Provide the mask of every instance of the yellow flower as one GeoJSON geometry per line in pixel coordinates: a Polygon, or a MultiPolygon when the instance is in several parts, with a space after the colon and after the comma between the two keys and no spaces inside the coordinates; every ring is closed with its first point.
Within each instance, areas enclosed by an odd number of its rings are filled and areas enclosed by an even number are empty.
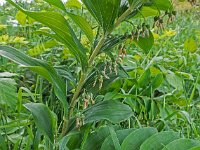
{"type": "Polygon", "coordinates": [[[9,38],[9,36],[7,35],[3,35],[1,36],[0,37],[0,42],[8,42],[9,38]]]}
{"type": "Polygon", "coordinates": [[[176,31],[174,30],[170,30],[172,29],[168,30],[165,30],[164,35],[166,37],[171,37],[176,35],[176,31]]]}
{"type": "Polygon", "coordinates": [[[152,34],[153,34],[154,39],[159,39],[160,35],[159,37],[159,34],[153,32],[152,34]]]}

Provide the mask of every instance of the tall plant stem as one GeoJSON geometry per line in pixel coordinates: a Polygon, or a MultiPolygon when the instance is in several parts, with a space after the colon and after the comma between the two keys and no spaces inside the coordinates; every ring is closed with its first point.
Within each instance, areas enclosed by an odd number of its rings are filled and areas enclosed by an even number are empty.
{"type": "MultiPolygon", "coordinates": [[[[82,72],[81,75],[81,77],[79,81],[75,92],[72,98],[70,105],[68,118],[64,120],[62,131],[61,137],[62,135],[63,137],[66,133],[69,127],[69,121],[73,114],[75,106],[77,102],[78,97],[82,89],[88,74],[89,74],[89,69],[92,65],[94,61],[94,60],[100,51],[106,39],[106,36],[111,33],[107,33],[103,34],[94,50],[91,55],[88,61],[88,68],[86,72],[82,72]]],[[[134,8],[134,5],[131,5],[117,20],[114,26],[114,29],[119,26],[120,23],[125,20],[126,17],[131,13],[134,8]]]]}
{"type": "MultiPolygon", "coordinates": [[[[81,72],[81,77],[79,81],[75,92],[72,98],[70,105],[68,118],[66,119],[64,119],[64,123],[63,124],[61,136],[63,137],[66,133],[68,129],[69,124],[69,120],[72,116],[74,111],[74,108],[77,102],[77,99],[82,89],[88,74],[88,69],[87,69],[86,73],[81,72]]],[[[103,35],[97,45],[90,57],[90,58],[88,62],[89,67],[88,68],[93,64],[93,62],[95,58],[98,54],[105,41],[105,36],[103,35]]]]}

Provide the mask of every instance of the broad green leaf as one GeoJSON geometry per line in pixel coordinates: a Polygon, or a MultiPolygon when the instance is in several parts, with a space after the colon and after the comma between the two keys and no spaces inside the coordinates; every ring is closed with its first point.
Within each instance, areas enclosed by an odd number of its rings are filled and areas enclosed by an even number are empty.
{"type": "Polygon", "coordinates": [[[187,150],[191,148],[196,146],[200,146],[200,141],[196,140],[188,139],[179,139],[177,140],[176,140],[166,145],[162,150],[187,150]]]}
{"type": "Polygon", "coordinates": [[[155,128],[142,128],[137,130],[136,130],[129,134],[124,140],[122,144],[122,150],[139,150],[142,143],[147,139],[158,132],[157,131],[155,128]]]}
{"type": "Polygon", "coordinates": [[[141,145],[140,150],[161,150],[164,146],[173,141],[180,138],[180,137],[179,133],[178,133],[171,131],[163,131],[165,132],[161,132],[153,135],[149,138],[141,145]]]}
{"type": "Polygon", "coordinates": [[[101,26],[103,28],[104,32],[104,33],[112,31],[112,30],[114,26],[115,20],[118,14],[118,12],[120,5],[120,0],[89,0],[91,1],[86,0],[82,0],[82,1],[93,16],[101,26]]]}
{"type": "Polygon", "coordinates": [[[96,121],[105,120],[107,120],[113,123],[118,123],[127,119],[132,116],[132,112],[131,108],[127,105],[123,104],[120,102],[116,100],[106,100],[108,101],[103,101],[96,104],[85,110],[83,114],[84,114],[85,118],[85,123],[96,121]]]}
{"type": "Polygon", "coordinates": [[[48,3],[57,7],[64,11],[66,11],[66,9],[64,5],[61,0],[43,0],[46,1],[48,3]]]}
{"type": "Polygon", "coordinates": [[[85,34],[92,44],[93,40],[93,31],[91,25],[82,17],[71,13],[67,13],[67,14],[76,24],[77,25],[78,25],[85,34]]]}
{"type": "Polygon", "coordinates": [[[66,99],[66,88],[64,83],[53,67],[51,66],[47,63],[43,61],[36,59],[33,58],[26,55],[20,51],[14,48],[5,46],[0,46],[0,55],[12,60],[18,64],[29,68],[35,72],[41,75],[51,82],[52,83],[54,87],[55,93],[58,98],[62,103],[65,110],[67,113],[67,109],[68,105],[66,99]]]}
{"type": "Polygon", "coordinates": [[[153,46],[154,44],[154,39],[153,35],[151,31],[149,31],[149,36],[145,36],[145,37],[140,36],[139,39],[135,38],[134,41],[135,44],[139,47],[140,47],[147,55],[153,46]]]}
{"type": "Polygon", "coordinates": [[[26,25],[26,22],[27,18],[26,13],[25,15],[22,11],[18,11],[16,15],[16,20],[17,20],[19,24],[24,25],[22,26],[26,25]]]}
{"type": "MultiPolygon", "coordinates": [[[[123,140],[132,132],[136,129],[130,128],[132,129],[125,129],[116,131],[117,137],[119,141],[120,144],[122,144],[123,140]]],[[[113,150],[115,149],[113,139],[112,141],[111,135],[107,137],[104,141],[101,147],[101,150],[106,150],[104,149],[109,150],[113,150]]]]}
{"type": "Polygon", "coordinates": [[[12,0],[8,0],[8,2],[9,2],[17,8],[28,16],[45,25],[52,29],[55,32],[56,36],[55,38],[62,43],[65,44],[65,45],[76,58],[81,65],[84,72],[87,66],[87,61],[86,50],[77,38],[74,32],[70,26],[65,18],[60,14],[56,12],[33,12],[25,10],[18,5],[14,2],[12,0]]]}
{"type": "Polygon", "coordinates": [[[195,41],[193,40],[195,39],[190,38],[192,39],[187,39],[184,44],[184,49],[187,50],[192,53],[196,52],[197,48],[197,45],[195,41]]]}
{"type": "Polygon", "coordinates": [[[32,113],[35,123],[39,130],[41,130],[43,133],[44,134],[50,139],[53,144],[54,140],[54,137],[56,125],[56,121],[55,114],[53,114],[46,105],[39,103],[30,103],[23,105],[32,113]]]}

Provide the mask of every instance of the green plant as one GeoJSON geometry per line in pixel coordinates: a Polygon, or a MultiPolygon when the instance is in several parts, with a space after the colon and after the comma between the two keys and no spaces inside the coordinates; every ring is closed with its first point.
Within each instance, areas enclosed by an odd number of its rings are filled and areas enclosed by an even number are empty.
{"type": "MultiPolygon", "coordinates": [[[[57,105],[60,109],[56,115],[50,108],[50,106],[40,103],[28,103],[24,105],[32,114],[37,128],[33,130],[28,129],[29,134],[28,139],[35,135],[34,141],[26,146],[29,148],[31,144],[37,150],[40,143],[45,144],[46,149],[56,149],[59,145],[61,149],[74,149],[78,148],[85,149],[95,148],[92,146],[97,146],[101,147],[100,143],[96,145],[92,145],[94,140],[97,144],[97,139],[92,136],[96,136],[90,133],[90,130],[95,130],[105,124],[109,125],[104,129],[100,129],[99,133],[102,141],[110,135],[114,143],[115,149],[120,149],[120,144],[125,149],[130,144],[121,143],[117,141],[126,135],[117,137],[115,131],[120,123],[126,127],[127,121],[129,126],[134,117],[135,112],[148,118],[147,124],[156,118],[158,109],[162,109],[157,102],[151,99],[164,80],[163,74],[159,72],[155,76],[151,72],[149,68],[145,68],[144,72],[136,82],[136,84],[129,89],[129,80],[130,76],[135,80],[137,77],[131,76],[127,70],[122,67],[119,61],[112,52],[112,49],[120,48],[120,55],[125,54],[123,44],[129,40],[133,44],[139,46],[147,55],[151,54],[151,49],[154,43],[154,39],[145,17],[154,16],[160,16],[162,9],[172,15],[172,6],[169,0],[160,1],[156,0],[147,1],[135,0],[124,1],[116,0],[94,0],[90,1],[84,0],[81,12],[78,10],[73,12],[67,10],[64,4],[58,0],[45,0],[45,1],[61,10],[35,12],[26,10],[21,7],[11,0],[7,0],[13,5],[24,15],[22,24],[26,23],[28,18],[32,18],[50,28],[46,31],[40,30],[39,33],[49,37],[57,42],[54,41],[53,45],[60,45],[67,49],[74,58],[76,66],[80,71],[73,75],[63,66],[59,67],[53,64],[48,63],[42,60],[33,58],[14,48],[5,46],[0,46],[0,55],[8,58],[42,76],[52,83],[54,92],[61,104],[57,105]],[[101,95],[98,95],[102,89],[114,82],[118,78],[125,78],[125,82],[123,86],[124,93],[121,94],[118,89],[116,98],[112,92],[106,94],[102,101],[101,95]],[[134,31],[124,32],[120,34],[115,34],[124,22],[129,22],[131,25],[133,20],[141,17],[144,21],[136,27],[133,25],[134,31]],[[83,11],[88,10],[87,14],[94,18],[90,18],[95,25],[93,28],[84,17],[83,11]],[[89,44],[84,46],[80,41],[84,35],[87,39],[89,44]],[[45,139],[41,142],[40,135],[45,135],[45,139]],[[112,129],[111,124],[116,124],[116,129],[112,129]],[[130,99],[134,97],[137,101],[136,103],[130,99]],[[81,32],[74,32],[77,27],[81,32]],[[93,30],[97,32],[96,36],[93,35],[93,30]],[[71,19],[66,20],[65,14],[71,19]],[[95,102],[92,95],[95,95],[95,102]],[[110,67],[112,72],[108,72],[110,67]],[[108,60],[112,60],[111,64],[108,60]],[[61,78],[65,75],[65,79],[61,78]],[[120,100],[123,99],[123,104],[120,100]],[[142,111],[139,110],[142,106],[142,111]]],[[[139,145],[137,142],[135,147],[140,147],[141,142],[157,131],[154,129],[150,129],[150,134],[142,133],[138,133],[139,136],[144,135],[144,139],[140,138],[139,145]]],[[[158,121],[158,129],[166,121],[173,117],[173,114],[168,114],[164,121],[158,121]]],[[[82,5],[77,1],[72,1],[68,4],[78,7],[82,5]]],[[[161,18],[154,20],[161,25],[161,18]]],[[[36,95],[35,98],[34,102],[38,102],[36,95]]],[[[170,82],[171,75],[167,76],[170,82]]],[[[49,103],[40,99],[40,102],[49,103]]],[[[137,126],[142,126],[139,122],[137,126]]],[[[179,113],[177,110],[174,114],[179,113]]],[[[54,99],[53,95],[51,101],[54,99]]]]}

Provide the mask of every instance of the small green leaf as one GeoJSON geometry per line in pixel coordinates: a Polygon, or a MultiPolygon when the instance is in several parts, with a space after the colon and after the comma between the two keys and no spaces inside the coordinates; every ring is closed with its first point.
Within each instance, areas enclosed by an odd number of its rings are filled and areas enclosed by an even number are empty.
{"type": "Polygon", "coordinates": [[[153,35],[151,31],[149,31],[149,36],[144,37],[140,36],[138,40],[137,37],[135,37],[134,42],[137,46],[141,48],[147,55],[153,46],[154,44],[154,39],[153,35]]]}
{"type": "Polygon", "coordinates": [[[32,113],[36,126],[37,124],[38,129],[40,129],[43,133],[45,135],[50,139],[53,144],[54,141],[54,137],[56,125],[56,121],[55,114],[53,114],[46,105],[39,103],[30,103],[23,105],[32,113]]]}
{"type": "Polygon", "coordinates": [[[144,17],[155,16],[159,14],[159,10],[154,8],[155,7],[151,7],[143,6],[139,12],[133,17],[135,18],[140,17],[144,17]]]}
{"type": "Polygon", "coordinates": [[[147,86],[149,83],[151,75],[150,69],[149,69],[145,70],[145,71],[138,80],[138,86],[142,88],[143,87],[147,86]]]}

